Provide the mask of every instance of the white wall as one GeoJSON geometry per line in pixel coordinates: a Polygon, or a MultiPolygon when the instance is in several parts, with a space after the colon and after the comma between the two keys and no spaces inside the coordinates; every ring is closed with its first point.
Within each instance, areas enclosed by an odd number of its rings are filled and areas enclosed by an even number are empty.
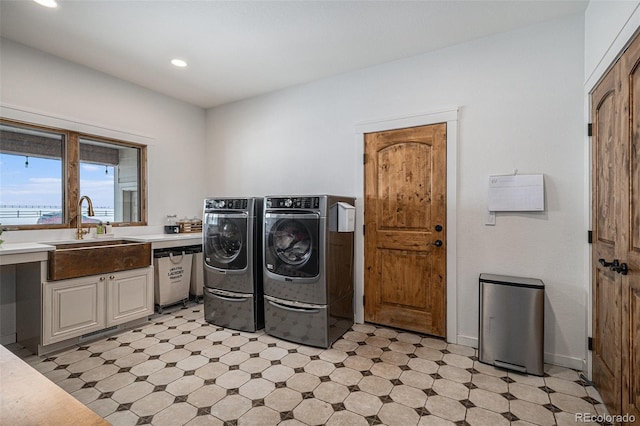
{"type": "MultiPolygon", "coordinates": [[[[93,70],[44,53],[2,38],[1,42],[2,60],[0,64],[0,103],[3,117],[80,129],[91,133],[148,144],[148,225],[162,226],[167,214],[192,217],[201,215],[205,184],[205,162],[203,156],[205,140],[205,110],[173,99],[93,70]]],[[[10,242],[25,238],[33,240],[33,231],[10,232],[3,233],[3,239],[10,242]]],[[[60,232],[38,231],[39,238],[58,236],[60,232]]]]}
{"type": "MultiPolygon", "coordinates": [[[[205,184],[205,164],[203,155],[205,140],[205,111],[200,108],[178,101],[106,75],[7,40],[0,39],[1,56],[0,67],[0,110],[3,117],[40,124],[60,127],[147,144],[148,148],[148,227],[117,228],[117,232],[128,234],[161,232],[166,214],[192,217],[201,215],[205,184]]],[[[15,268],[2,266],[0,284],[0,344],[15,342],[15,268]]],[[[3,232],[2,237],[6,242],[72,240],[74,229],[18,231],[3,232]]]]}
{"type": "Polygon", "coordinates": [[[585,84],[590,91],[607,69],[613,62],[626,44],[637,30],[640,24],[640,14],[639,9],[640,1],[634,0],[624,1],[590,1],[585,13],[585,84]]]}
{"type": "MultiPolygon", "coordinates": [[[[362,141],[355,138],[355,127],[364,122],[460,107],[459,125],[456,227],[458,254],[456,260],[458,293],[456,302],[458,330],[453,339],[473,344],[478,335],[478,274],[486,272],[542,278],[547,287],[545,352],[548,361],[581,369],[585,355],[586,292],[588,284],[582,252],[585,242],[583,175],[584,166],[583,113],[584,39],[582,16],[575,16],[335,77],[209,110],[207,116],[208,195],[334,193],[362,197],[362,141]],[[542,214],[498,214],[496,227],[485,227],[487,178],[491,174],[512,172],[516,167],[520,173],[545,173],[547,210],[542,214]]],[[[362,293],[363,279],[357,276],[358,291],[362,293]]],[[[363,253],[355,254],[361,265],[363,253]]]]}

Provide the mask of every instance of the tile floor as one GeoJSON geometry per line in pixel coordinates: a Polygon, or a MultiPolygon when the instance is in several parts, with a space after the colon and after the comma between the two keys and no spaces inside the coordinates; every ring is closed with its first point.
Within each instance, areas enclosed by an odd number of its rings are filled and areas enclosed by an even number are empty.
{"type": "Polygon", "coordinates": [[[357,324],[328,350],[312,348],[276,339],[263,333],[243,333],[214,326],[204,322],[202,305],[193,305],[154,317],[149,324],[47,357],[36,357],[15,344],[8,347],[43,374],[114,425],[350,425],[536,425],[575,424],[575,413],[605,414],[605,409],[596,390],[580,379],[577,371],[548,365],[544,377],[529,376],[508,372],[479,363],[475,349],[447,343],[438,339],[367,324],[357,324]]]}

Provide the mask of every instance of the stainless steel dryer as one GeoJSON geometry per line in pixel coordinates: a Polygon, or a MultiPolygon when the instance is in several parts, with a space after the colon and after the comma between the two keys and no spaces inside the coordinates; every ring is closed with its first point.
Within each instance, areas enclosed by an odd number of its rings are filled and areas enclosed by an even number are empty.
{"type": "Polygon", "coordinates": [[[338,219],[330,214],[331,208],[339,202],[354,205],[354,198],[338,196],[320,195],[316,196],[265,196],[264,211],[264,236],[263,245],[264,265],[265,331],[270,335],[311,346],[328,347],[352,326],[354,314],[353,300],[354,288],[353,280],[354,232],[337,232],[333,222],[338,219]]]}
{"type": "Polygon", "coordinates": [[[262,226],[263,198],[211,198],[204,201],[203,225],[204,298],[205,320],[213,324],[242,331],[255,331],[264,327],[262,264],[262,226]]]}

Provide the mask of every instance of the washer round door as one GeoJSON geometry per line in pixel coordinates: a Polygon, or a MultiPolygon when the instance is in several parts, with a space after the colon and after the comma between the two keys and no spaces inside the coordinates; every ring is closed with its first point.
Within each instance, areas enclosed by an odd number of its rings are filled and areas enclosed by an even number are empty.
{"type": "Polygon", "coordinates": [[[282,276],[306,278],[316,277],[319,273],[318,248],[319,230],[319,218],[317,214],[273,214],[267,213],[265,217],[266,248],[265,253],[265,264],[268,271],[282,276]]]}
{"type": "Polygon", "coordinates": [[[247,227],[248,215],[235,213],[228,214],[216,212],[214,213],[205,213],[204,234],[204,255],[205,265],[216,268],[228,270],[242,270],[247,268],[247,227]]]}

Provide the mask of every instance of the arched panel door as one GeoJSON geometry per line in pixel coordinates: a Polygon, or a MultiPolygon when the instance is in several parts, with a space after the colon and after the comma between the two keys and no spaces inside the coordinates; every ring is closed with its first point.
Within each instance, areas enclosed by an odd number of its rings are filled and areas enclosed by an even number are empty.
{"type": "Polygon", "coordinates": [[[446,326],[446,123],[365,134],[365,321],[445,337],[446,326]]]}
{"type": "Polygon", "coordinates": [[[592,92],[591,97],[593,129],[592,146],[592,216],[593,236],[592,259],[592,286],[593,380],[611,414],[628,414],[640,419],[640,39],[636,38],[592,92]]]}
{"type": "Polygon", "coordinates": [[[606,405],[617,413],[620,409],[621,373],[621,354],[620,350],[621,330],[622,281],[621,276],[599,261],[611,262],[615,259],[620,246],[619,235],[621,201],[616,190],[620,182],[619,172],[622,167],[621,147],[618,143],[618,130],[616,120],[616,106],[617,98],[615,90],[616,73],[612,72],[606,77],[592,94],[592,113],[593,127],[592,150],[592,219],[593,235],[592,262],[593,340],[593,378],[606,405]]]}

